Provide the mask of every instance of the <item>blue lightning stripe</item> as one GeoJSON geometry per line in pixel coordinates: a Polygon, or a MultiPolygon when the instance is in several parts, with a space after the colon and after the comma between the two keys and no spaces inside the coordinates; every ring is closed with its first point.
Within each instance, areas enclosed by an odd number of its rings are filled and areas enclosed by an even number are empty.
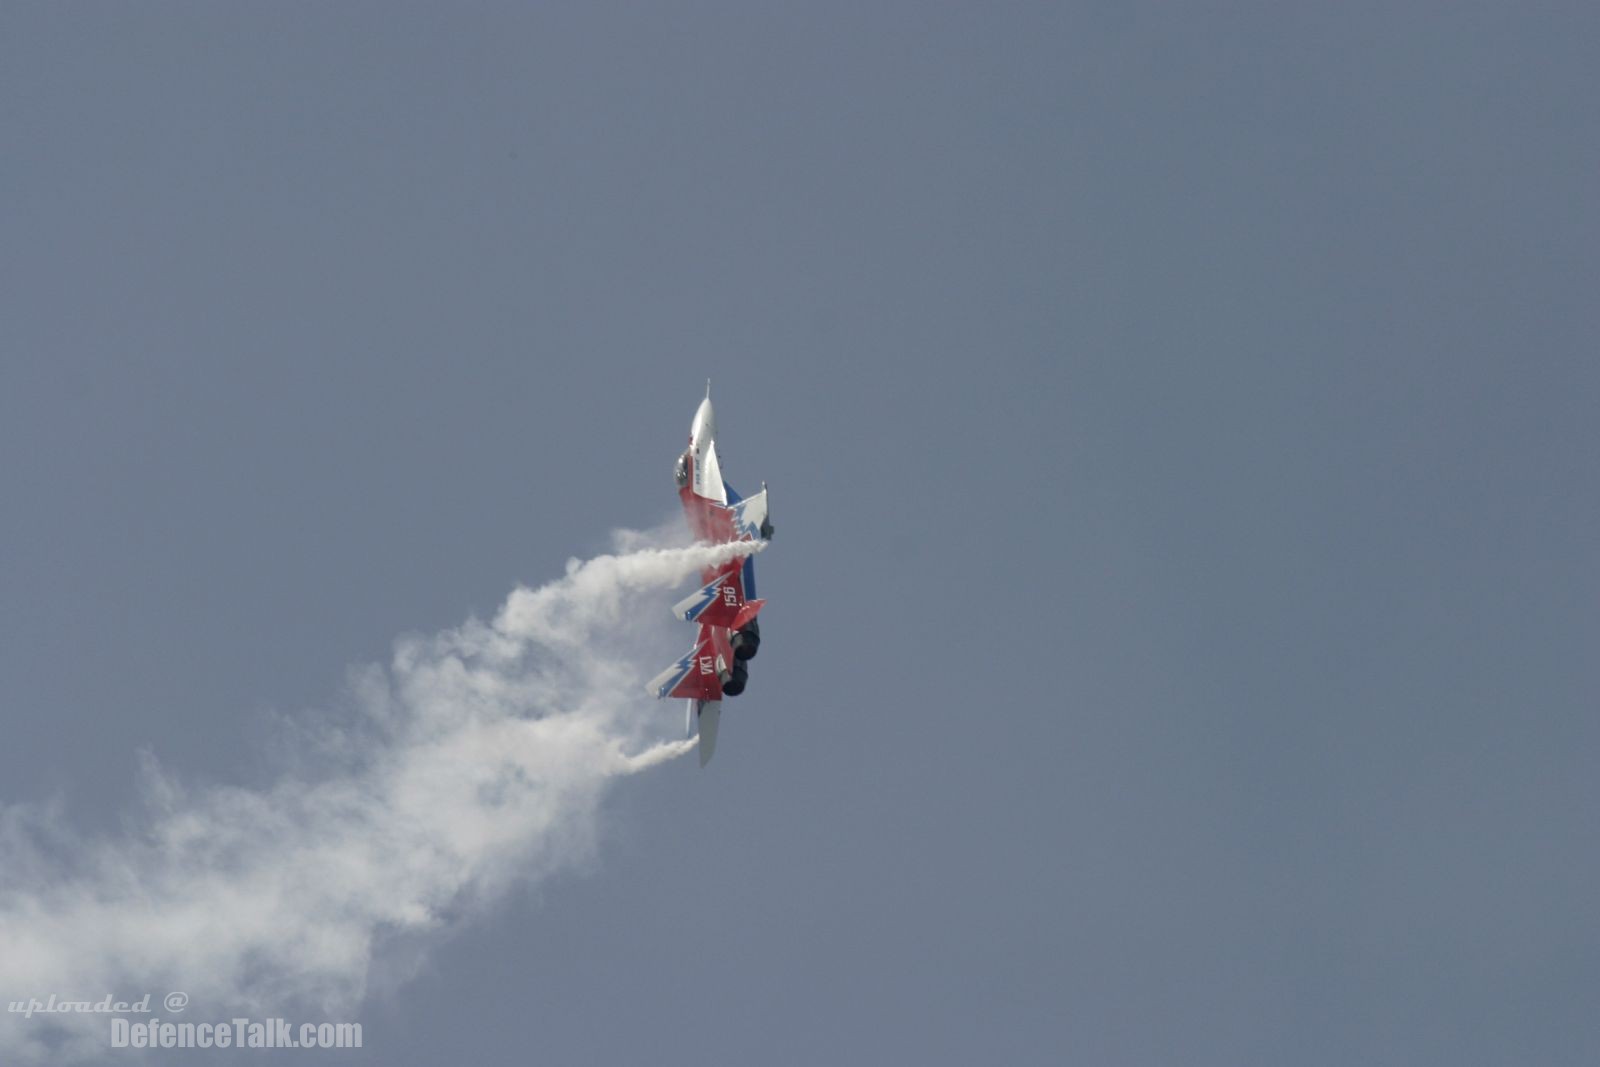
{"type": "Polygon", "coordinates": [[[694,667],[698,654],[704,645],[697,644],[692,650],[674,664],[678,672],[666,683],[659,687],[656,694],[658,698],[663,698],[681,683],[694,667]]]}
{"type": "Polygon", "coordinates": [[[753,540],[759,538],[759,525],[747,519],[748,501],[741,501],[730,508],[735,529],[738,539],[749,539],[753,540]]]}
{"type": "Polygon", "coordinates": [[[715,599],[721,583],[720,575],[710,583],[702,587],[699,592],[700,598],[699,602],[686,610],[682,617],[689,621],[695,621],[708,608],[715,599]]]}

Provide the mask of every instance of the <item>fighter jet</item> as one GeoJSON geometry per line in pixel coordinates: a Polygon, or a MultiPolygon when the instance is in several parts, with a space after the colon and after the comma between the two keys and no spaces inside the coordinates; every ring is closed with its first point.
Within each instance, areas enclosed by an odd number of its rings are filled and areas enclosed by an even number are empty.
{"type": "MultiPolygon", "coordinates": [[[[648,684],[647,689],[658,698],[687,698],[687,737],[699,733],[699,764],[705,767],[714,753],[722,699],[742,694],[748,679],[748,662],[756,656],[761,639],[757,616],[765,602],[756,597],[754,556],[744,555],[702,571],[702,587],[673,607],[676,617],[698,624],[698,636],[692,649],[648,684]]],[[[716,428],[708,380],[706,394],[693,417],[688,448],[676,459],[675,480],[690,529],[699,541],[717,543],[771,539],[774,530],[768,517],[766,483],[758,493],[744,499],[723,480],[716,445],[716,428]]]]}

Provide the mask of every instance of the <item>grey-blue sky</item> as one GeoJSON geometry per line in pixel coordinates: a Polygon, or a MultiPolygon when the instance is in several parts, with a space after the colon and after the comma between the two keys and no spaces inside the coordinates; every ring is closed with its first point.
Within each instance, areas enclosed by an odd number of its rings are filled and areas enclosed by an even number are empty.
{"type": "Polygon", "coordinates": [[[1593,14],[1575,6],[1080,8],[1068,6],[352,6],[10,8],[0,15],[4,341],[0,398],[6,802],[64,792],[76,821],[105,826],[131,797],[135,746],[202,780],[250,780],[264,711],[333,704],[346,664],[382,657],[397,632],[445,626],[672,507],[666,474],[705,375],[714,377],[733,481],[770,480],[779,541],[762,562],[769,639],[708,775],[675,765],[622,789],[597,869],[501,907],[366,1016],[374,1061],[429,1063],[468,1047],[489,1063],[599,1056],[677,1062],[1070,1058],[1084,1062],[1593,1062],[1600,959],[1595,917],[1596,644],[1597,136],[1593,14]]]}

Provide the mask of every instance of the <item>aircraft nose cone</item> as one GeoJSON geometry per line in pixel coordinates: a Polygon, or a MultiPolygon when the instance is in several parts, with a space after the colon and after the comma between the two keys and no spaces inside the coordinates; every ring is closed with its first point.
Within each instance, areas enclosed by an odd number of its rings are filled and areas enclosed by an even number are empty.
{"type": "Polygon", "coordinates": [[[695,414],[691,429],[691,439],[697,443],[704,440],[715,439],[714,411],[709,395],[700,404],[695,414]]]}

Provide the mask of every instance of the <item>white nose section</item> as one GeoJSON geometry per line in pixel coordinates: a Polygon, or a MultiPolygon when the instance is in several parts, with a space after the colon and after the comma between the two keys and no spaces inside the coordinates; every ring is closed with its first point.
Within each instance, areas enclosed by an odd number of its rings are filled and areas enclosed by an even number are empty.
{"type": "Polygon", "coordinates": [[[691,442],[694,446],[698,447],[715,439],[714,409],[708,395],[702,402],[698,408],[694,417],[691,428],[691,442]]]}

